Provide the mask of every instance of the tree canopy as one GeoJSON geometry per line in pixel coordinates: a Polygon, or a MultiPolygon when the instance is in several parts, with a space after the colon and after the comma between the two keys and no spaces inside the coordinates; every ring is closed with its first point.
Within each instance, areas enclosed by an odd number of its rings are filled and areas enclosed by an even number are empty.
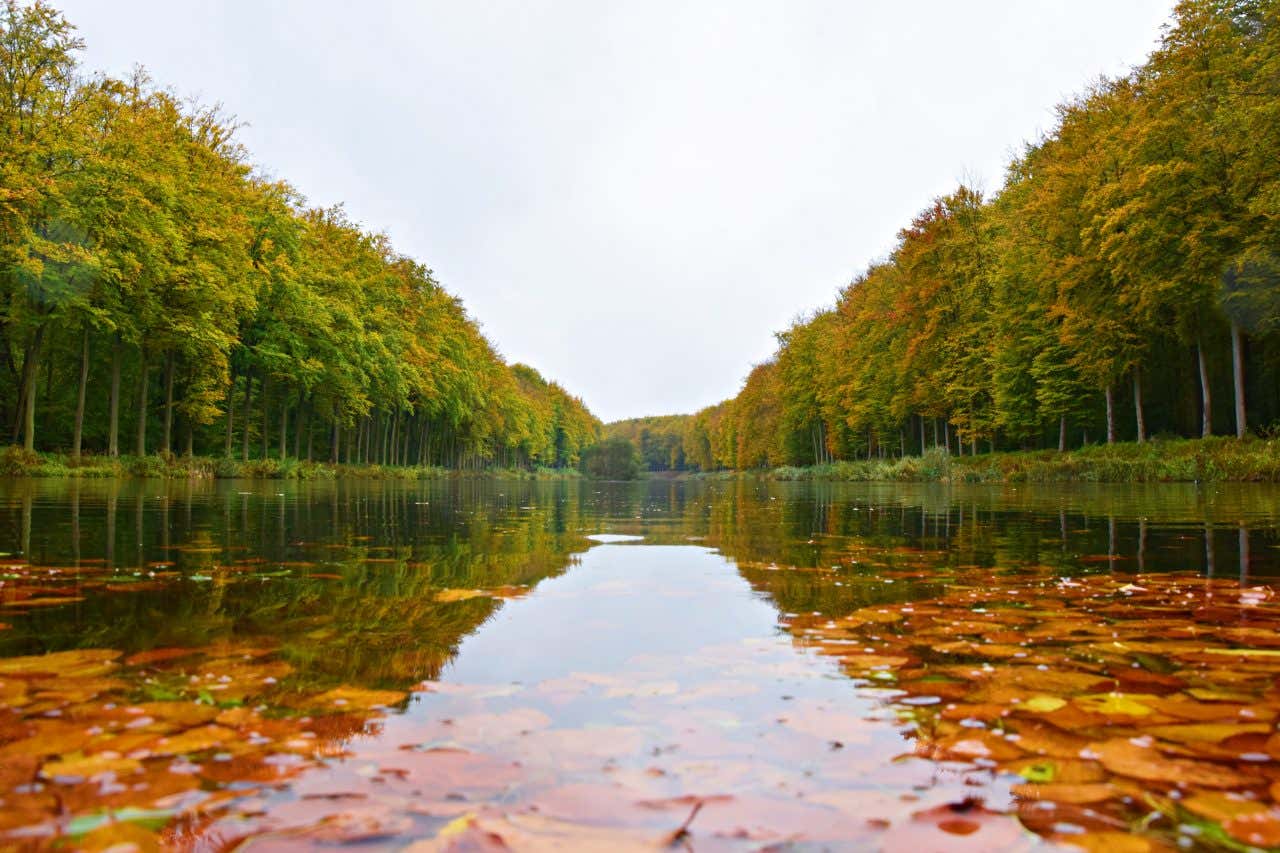
{"type": "Polygon", "coordinates": [[[363,229],[338,207],[313,208],[287,183],[261,175],[235,140],[236,123],[218,110],[186,103],[139,72],[124,80],[83,73],[76,57],[83,45],[64,16],[45,3],[0,5],[0,337],[0,425],[29,449],[120,453],[122,430],[133,437],[133,450],[311,458],[394,464],[576,466],[582,449],[597,439],[601,424],[578,399],[528,366],[507,364],[425,265],[396,251],[385,235],[363,229]]]}
{"type": "Polygon", "coordinates": [[[1102,79],[1057,108],[1057,126],[1016,155],[992,198],[967,185],[932,201],[902,230],[892,251],[839,292],[835,305],[783,331],[775,357],[751,371],[737,397],[683,418],[606,427],[608,435],[650,430],[639,440],[665,448],[655,456],[645,453],[649,467],[743,468],[915,453],[940,445],[955,453],[1145,439],[1153,435],[1248,434],[1251,428],[1280,430],[1280,149],[1280,3],[1275,0],[1183,0],[1148,61],[1120,79],[1102,79]]]}

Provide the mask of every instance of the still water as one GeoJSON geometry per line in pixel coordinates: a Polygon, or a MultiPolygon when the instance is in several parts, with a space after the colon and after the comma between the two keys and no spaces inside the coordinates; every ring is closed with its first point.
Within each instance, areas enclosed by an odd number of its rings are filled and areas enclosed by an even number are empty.
{"type": "Polygon", "coordinates": [[[1233,849],[1280,846],[1280,599],[1280,491],[1268,486],[1030,487],[786,484],[742,481],[317,483],[0,482],[0,846],[159,849],[656,849],[1026,849],[1070,845],[1092,850],[1233,849]]]}

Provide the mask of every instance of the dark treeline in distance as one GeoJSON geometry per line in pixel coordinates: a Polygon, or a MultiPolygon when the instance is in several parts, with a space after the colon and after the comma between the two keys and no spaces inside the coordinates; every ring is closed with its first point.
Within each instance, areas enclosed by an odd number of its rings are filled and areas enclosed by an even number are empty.
{"type": "Polygon", "coordinates": [[[4,364],[0,371],[0,431],[29,451],[202,454],[241,458],[293,457],[335,462],[462,466],[571,466],[599,434],[599,423],[579,400],[525,365],[508,366],[428,268],[394,250],[384,235],[363,230],[336,208],[312,209],[290,185],[255,172],[234,137],[235,124],[217,109],[186,104],[138,71],[125,81],[80,72],[74,28],[51,6],[6,1],[0,10],[0,324],[4,364]]]}
{"type": "Polygon", "coordinates": [[[737,397],[687,417],[642,419],[609,426],[609,433],[635,440],[649,468],[740,469],[898,456],[941,445],[956,454],[1143,440],[1160,434],[1190,437],[1274,432],[1280,419],[1280,3],[1275,0],[1183,0],[1148,62],[1122,78],[1101,80],[1059,108],[1057,126],[1010,163],[1003,188],[991,199],[966,185],[930,203],[899,235],[895,249],[840,292],[836,304],[780,333],[777,356],[753,369],[737,397]]]}

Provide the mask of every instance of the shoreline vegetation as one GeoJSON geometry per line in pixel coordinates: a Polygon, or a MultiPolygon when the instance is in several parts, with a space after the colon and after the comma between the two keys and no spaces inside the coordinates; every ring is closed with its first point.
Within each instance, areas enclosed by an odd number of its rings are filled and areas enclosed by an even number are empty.
{"type": "Polygon", "coordinates": [[[450,468],[428,465],[343,464],[301,459],[256,458],[245,461],[239,459],[161,454],[142,457],[85,455],[78,458],[62,453],[29,452],[15,446],[0,449],[0,478],[151,479],[213,479],[314,480],[354,479],[415,481],[465,477],[495,479],[573,480],[582,476],[576,468],[531,467],[509,467],[450,468]]]}
{"type": "Polygon", "coordinates": [[[570,468],[500,468],[453,469],[437,466],[362,464],[335,464],[307,460],[266,458],[243,461],[231,458],[156,456],[115,458],[86,455],[77,460],[66,454],[29,453],[16,446],[0,450],[0,477],[57,478],[251,479],[306,480],[362,479],[415,481],[466,477],[521,480],[625,480],[646,479],[701,480],[763,479],[775,481],[944,483],[1205,483],[1238,482],[1280,483],[1280,439],[1237,439],[1221,437],[1205,439],[1156,438],[1148,441],[1090,445],[1070,451],[1024,450],[960,456],[936,446],[919,455],[833,462],[817,465],[710,471],[641,471],[636,468],[617,474],[570,468]]]}
{"type": "MultiPolygon", "coordinates": [[[[806,466],[781,466],[748,472],[765,479],[782,481],[991,483],[1050,483],[1083,482],[1106,483],[1280,482],[1280,440],[1217,438],[1201,439],[1156,439],[1141,443],[1131,442],[1091,445],[1063,452],[1052,450],[1024,450],[958,456],[940,447],[930,448],[922,455],[867,460],[843,461],[806,466]]],[[[709,479],[739,476],[744,472],[724,471],[675,475],[709,479]]]]}
{"type": "MultiPolygon", "coordinates": [[[[1142,442],[1091,444],[1070,450],[1026,449],[969,454],[953,453],[943,446],[928,447],[923,454],[891,455],[869,459],[832,461],[819,464],[765,466],[743,469],[724,468],[708,470],[655,466],[643,450],[635,448],[629,465],[614,463],[605,476],[586,469],[585,476],[604,479],[730,480],[740,478],[788,481],[891,483],[1115,483],[1205,483],[1238,482],[1280,483],[1280,437],[1238,439],[1227,437],[1188,439],[1161,436],[1142,442]]],[[[627,439],[616,435],[601,444],[633,444],[627,439]]],[[[646,450],[661,442],[642,441],[646,450]]]]}

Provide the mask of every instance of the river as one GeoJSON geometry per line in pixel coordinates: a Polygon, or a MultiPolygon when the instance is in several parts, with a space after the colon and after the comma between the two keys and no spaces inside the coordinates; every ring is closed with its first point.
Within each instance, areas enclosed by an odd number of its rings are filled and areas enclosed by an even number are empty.
{"type": "Polygon", "coordinates": [[[1265,485],[1017,486],[779,483],[746,478],[609,483],[482,480],[293,482],[9,481],[0,486],[0,844],[199,849],[593,849],[1026,849],[1064,844],[1095,850],[1209,849],[1280,845],[1280,598],[1280,490],[1265,485]]]}

